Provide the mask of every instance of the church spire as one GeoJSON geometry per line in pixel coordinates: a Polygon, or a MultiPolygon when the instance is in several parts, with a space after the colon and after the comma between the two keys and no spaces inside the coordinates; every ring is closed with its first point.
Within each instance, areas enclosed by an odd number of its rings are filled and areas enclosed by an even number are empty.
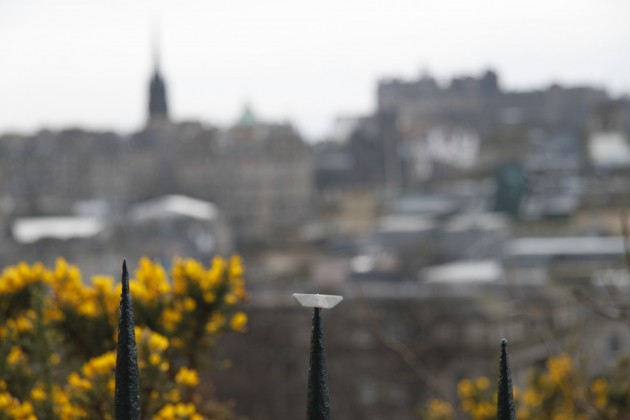
{"type": "Polygon", "coordinates": [[[159,39],[157,34],[153,34],[153,46],[152,50],[153,60],[153,74],[151,78],[149,89],[149,122],[157,119],[164,120],[168,120],[168,106],[165,83],[162,77],[160,69],[160,54],[159,39]]]}

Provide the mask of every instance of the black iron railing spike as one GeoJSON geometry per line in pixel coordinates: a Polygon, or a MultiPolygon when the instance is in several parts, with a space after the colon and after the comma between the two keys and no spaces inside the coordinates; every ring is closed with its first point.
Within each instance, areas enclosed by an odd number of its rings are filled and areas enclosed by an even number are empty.
{"type": "Polygon", "coordinates": [[[120,312],[116,366],[115,389],[115,416],[117,420],[139,420],[141,417],[139,379],[137,352],[134,327],[133,310],[129,285],[129,275],[127,269],[126,261],[123,259],[122,274],[122,289],[120,305],[120,312]]]}
{"type": "Polygon", "coordinates": [[[307,420],[329,420],[330,416],[330,408],[327,373],[325,357],[323,328],[320,315],[321,309],[316,307],[313,312],[311,346],[308,385],[308,392],[307,415],[307,420]]]}
{"type": "Polygon", "coordinates": [[[507,341],[504,337],[501,341],[501,350],[498,385],[498,392],[497,415],[498,420],[515,420],[515,406],[513,398],[513,390],[507,348],[507,341]]]}

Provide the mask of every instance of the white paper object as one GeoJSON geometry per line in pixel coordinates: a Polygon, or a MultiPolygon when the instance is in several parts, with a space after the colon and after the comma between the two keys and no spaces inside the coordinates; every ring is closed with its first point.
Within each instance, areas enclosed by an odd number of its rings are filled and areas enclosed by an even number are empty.
{"type": "Polygon", "coordinates": [[[294,293],[293,295],[303,307],[309,307],[329,309],[332,308],[338,304],[343,298],[342,296],[334,295],[308,294],[304,294],[294,293]]]}

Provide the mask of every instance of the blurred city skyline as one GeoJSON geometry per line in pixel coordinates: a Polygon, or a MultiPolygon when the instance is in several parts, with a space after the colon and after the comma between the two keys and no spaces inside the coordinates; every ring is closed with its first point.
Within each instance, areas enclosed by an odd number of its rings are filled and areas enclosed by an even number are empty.
{"type": "Polygon", "coordinates": [[[152,45],[159,38],[160,63],[166,82],[174,120],[199,120],[220,125],[233,124],[245,103],[250,103],[263,119],[290,121],[311,141],[325,136],[337,116],[365,114],[374,109],[376,82],[387,77],[414,78],[425,70],[441,81],[463,74],[479,74],[488,67],[498,71],[503,87],[520,90],[545,87],[552,83],[603,86],[616,96],[630,92],[630,30],[623,20],[630,15],[630,2],[611,0],[597,2],[558,0],[535,4],[519,0],[507,3],[488,0],[435,2],[428,4],[406,0],[388,2],[326,1],[311,4],[281,0],[258,3],[244,0],[230,2],[172,1],[94,2],[68,1],[49,3],[39,0],[3,2],[0,6],[0,55],[3,69],[0,73],[0,133],[9,131],[30,132],[45,128],[79,127],[127,132],[139,129],[145,122],[148,83],[153,64],[152,45]]]}

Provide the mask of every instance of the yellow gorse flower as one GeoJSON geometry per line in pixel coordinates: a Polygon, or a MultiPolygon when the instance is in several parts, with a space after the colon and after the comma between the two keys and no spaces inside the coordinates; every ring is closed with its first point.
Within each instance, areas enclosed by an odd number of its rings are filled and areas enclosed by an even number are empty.
{"type": "Polygon", "coordinates": [[[161,335],[151,331],[149,342],[149,348],[154,351],[162,352],[166,350],[169,346],[169,342],[167,338],[161,335]]]}
{"type": "Polygon", "coordinates": [[[458,394],[460,398],[467,398],[471,396],[473,392],[474,389],[472,381],[468,379],[463,379],[458,382],[458,394]]]}
{"type": "Polygon", "coordinates": [[[113,350],[100,356],[93,358],[83,365],[81,372],[88,378],[92,378],[96,376],[101,376],[108,375],[112,374],[115,370],[116,362],[116,354],[113,350]]]}
{"type": "Polygon", "coordinates": [[[13,294],[18,292],[30,285],[45,282],[50,278],[46,276],[44,267],[41,263],[37,263],[31,266],[21,261],[17,266],[10,267],[5,269],[0,276],[0,295],[5,294],[13,294]]]}
{"type": "Polygon", "coordinates": [[[26,360],[26,356],[22,350],[19,346],[13,346],[10,351],[8,355],[6,357],[6,362],[10,365],[15,365],[26,360]]]}
{"type": "Polygon", "coordinates": [[[429,420],[450,420],[455,418],[455,411],[451,405],[447,402],[439,399],[431,399],[428,404],[428,412],[426,416],[429,420]]]}
{"type": "Polygon", "coordinates": [[[185,386],[190,387],[194,387],[199,384],[199,378],[198,373],[194,370],[190,369],[186,367],[181,367],[177,374],[175,378],[176,382],[185,386]]]}
{"type": "Polygon", "coordinates": [[[162,318],[161,320],[164,326],[168,330],[173,330],[178,325],[182,318],[182,313],[174,309],[166,308],[162,314],[162,318]]]}
{"type": "Polygon", "coordinates": [[[218,332],[225,324],[226,322],[225,316],[219,313],[214,313],[216,314],[213,314],[210,320],[206,325],[206,331],[211,334],[218,332]]]}
{"type": "Polygon", "coordinates": [[[564,353],[556,357],[550,358],[547,362],[547,366],[551,380],[556,383],[561,382],[572,369],[572,362],[570,356],[564,353]]]}
{"type": "Polygon", "coordinates": [[[484,376],[480,377],[478,377],[475,381],[475,386],[479,389],[483,391],[489,388],[490,386],[490,381],[488,377],[484,376]]]}
{"type": "Polygon", "coordinates": [[[248,319],[247,315],[245,313],[241,312],[237,312],[237,313],[233,315],[231,320],[230,322],[230,326],[232,330],[241,332],[245,330],[247,325],[248,319]]]}
{"type": "Polygon", "coordinates": [[[81,377],[78,373],[74,372],[68,376],[68,377],[67,381],[70,386],[75,388],[84,390],[88,390],[92,389],[92,382],[87,379],[81,377]]]}
{"type": "Polygon", "coordinates": [[[136,279],[130,281],[130,290],[133,298],[138,299],[148,305],[156,305],[163,301],[165,296],[171,291],[171,286],[168,280],[167,275],[163,267],[159,263],[154,262],[147,258],[141,258],[139,267],[136,273],[136,279]]]}
{"type": "Polygon", "coordinates": [[[170,403],[167,404],[158,412],[154,418],[157,420],[178,420],[182,419],[195,420],[201,420],[204,418],[196,411],[196,407],[192,404],[188,403],[178,403],[174,404],[170,403]]]}
{"type": "Polygon", "coordinates": [[[16,330],[21,333],[31,331],[33,327],[33,324],[31,320],[25,316],[20,316],[15,319],[16,330]]]}
{"type": "Polygon", "coordinates": [[[38,387],[32,389],[30,394],[32,399],[35,401],[41,401],[46,400],[47,396],[45,392],[42,388],[38,387]]]}

